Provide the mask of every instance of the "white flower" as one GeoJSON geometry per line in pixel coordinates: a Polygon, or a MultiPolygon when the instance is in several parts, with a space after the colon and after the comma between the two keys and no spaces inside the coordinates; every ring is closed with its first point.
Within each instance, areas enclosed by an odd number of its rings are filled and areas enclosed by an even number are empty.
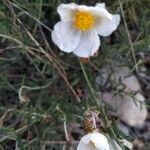
{"type": "Polygon", "coordinates": [[[95,132],[89,133],[83,137],[81,139],[77,148],[77,150],[110,150],[107,138],[102,134],[98,132],[94,131],[95,132]]]}
{"type": "Polygon", "coordinates": [[[78,5],[74,3],[70,3],[72,4],[62,4],[58,6],[57,11],[60,15],[61,21],[56,24],[52,33],[52,39],[55,44],[63,51],[68,53],[72,52],[76,55],[80,57],[87,57],[92,56],[96,53],[99,48],[100,44],[100,40],[98,35],[105,36],[107,36],[111,34],[117,27],[120,21],[120,16],[118,15],[113,15],[109,13],[105,7],[105,3],[99,3],[94,7],[90,6],[90,7],[83,5],[78,5]]]}

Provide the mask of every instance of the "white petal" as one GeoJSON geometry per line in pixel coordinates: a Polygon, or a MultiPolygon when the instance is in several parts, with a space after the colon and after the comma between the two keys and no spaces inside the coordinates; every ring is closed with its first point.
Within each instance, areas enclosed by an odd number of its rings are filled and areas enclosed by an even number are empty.
{"type": "Polygon", "coordinates": [[[90,133],[82,137],[78,145],[77,150],[91,150],[91,146],[93,146],[89,144],[92,144],[90,142],[92,133],[90,133]]]}
{"type": "Polygon", "coordinates": [[[105,3],[97,3],[96,6],[97,7],[101,8],[105,8],[105,3]]]}
{"type": "Polygon", "coordinates": [[[107,138],[102,134],[98,132],[94,132],[96,131],[93,132],[88,134],[83,137],[82,138],[79,143],[77,150],[110,150],[107,138]]]}
{"type": "Polygon", "coordinates": [[[77,47],[73,53],[79,57],[84,57],[95,56],[93,55],[97,52],[100,45],[100,40],[98,34],[97,35],[96,31],[92,30],[87,32],[82,32],[80,41],[77,47]]]}
{"type": "Polygon", "coordinates": [[[80,40],[81,34],[81,32],[75,29],[71,23],[59,22],[54,26],[54,29],[52,33],[52,39],[55,44],[63,51],[69,53],[76,49],[76,48],[78,45],[80,40]]]}
{"type": "Polygon", "coordinates": [[[111,15],[107,10],[107,8],[106,10],[104,6],[106,5],[103,3],[100,4],[99,3],[96,7],[83,5],[78,5],[76,6],[76,10],[82,11],[86,11],[91,13],[91,15],[92,13],[95,18],[99,17],[97,18],[101,17],[99,18],[104,18],[111,19],[112,16],[111,15]]]}
{"type": "Polygon", "coordinates": [[[89,143],[91,139],[92,133],[88,133],[88,134],[82,137],[81,139],[81,143],[85,144],[89,144],[89,143]]]}
{"type": "Polygon", "coordinates": [[[94,144],[97,150],[110,150],[110,149],[107,138],[102,134],[98,133],[93,133],[92,138],[91,136],[91,140],[94,144]]]}
{"type": "Polygon", "coordinates": [[[73,15],[75,10],[76,10],[77,5],[74,3],[70,3],[72,4],[60,4],[57,9],[58,14],[59,13],[61,20],[61,21],[68,22],[72,22],[74,19],[74,15],[73,15]]]}
{"type": "MultiPolygon", "coordinates": [[[[92,150],[90,144],[85,144],[80,141],[78,145],[77,150],[92,150]]],[[[93,150],[94,150],[94,149],[93,148],[93,150]]]]}
{"type": "Polygon", "coordinates": [[[103,36],[107,36],[111,34],[112,34],[112,32],[116,30],[120,22],[120,15],[112,15],[112,18],[110,19],[106,19],[101,22],[102,23],[97,24],[97,28],[96,26],[97,31],[99,34],[99,35],[103,36]]]}

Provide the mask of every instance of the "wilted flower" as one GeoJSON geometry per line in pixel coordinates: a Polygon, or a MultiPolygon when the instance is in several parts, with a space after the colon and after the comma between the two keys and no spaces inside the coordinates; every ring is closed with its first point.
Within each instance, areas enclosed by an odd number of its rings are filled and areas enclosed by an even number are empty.
{"type": "Polygon", "coordinates": [[[94,131],[91,133],[89,133],[83,137],[81,139],[78,146],[77,150],[110,150],[107,138],[102,134],[98,132],[94,131]]]}
{"type": "Polygon", "coordinates": [[[118,15],[113,15],[109,13],[105,7],[105,3],[99,3],[94,7],[90,6],[90,7],[83,5],[78,5],[74,3],[70,3],[72,4],[62,4],[58,6],[57,11],[60,15],[61,21],[56,24],[52,33],[52,39],[55,44],[63,51],[68,53],[72,52],[76,55],[80,57],[85,57],[94,56],[94,54],[98,51],[100,44],[100,40],[98,35],[105,36],[107,36],[111,34],[117,27],[120,21],[120,16],[118,15]]]}

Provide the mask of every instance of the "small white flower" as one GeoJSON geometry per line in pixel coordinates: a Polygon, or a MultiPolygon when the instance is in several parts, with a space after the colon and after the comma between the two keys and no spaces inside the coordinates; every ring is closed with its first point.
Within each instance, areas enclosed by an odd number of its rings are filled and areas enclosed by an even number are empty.
{"type": "Polygon", "coordinates": [[[98,132],[94,131],[95,132],[89,133],[83,137],[81,139],[77,148],[77,150],[110,150],[107,138],[102,134],[98,132]]]}
{"type": "Polygon", "coordinates": [[[120,16],[118,15],[113,15],[109,13],[105,7],[105,3],[99,3],[94,7],[90,6],[90,7],[83,5],[78,5],[74,3],[70,3],[72,4],[62,4],[58,6],[57,11],[60,15],[61,21],[56,24],[52,33],[52,39],[55,44],[63,51],[68,53],[72,52],[76,55],[80,57],[87,57],[92,56],[96,53],[99,48],[100,44],[100,40],[98,35],[105,36],[107,36],[117,29],[117,27],[119,24],[120,20],[120,16]]]}

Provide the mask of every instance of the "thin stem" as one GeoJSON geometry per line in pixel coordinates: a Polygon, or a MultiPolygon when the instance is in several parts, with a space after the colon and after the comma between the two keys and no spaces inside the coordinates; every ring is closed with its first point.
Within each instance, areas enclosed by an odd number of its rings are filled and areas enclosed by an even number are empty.
{"type": "Polygon", "coordinates": [[[64,120],[63,125],[64,123],[64,129],[66,141],[70,141],[67,129],[66,116],[64,113],[64,120]]]}
{"type": "Polygon", "coordinates": [[[17,8],[23,12],[28,16],[32,18],[34,20],[40,24],[49,31],[51,32],[52,30],[40,21],[38,21],[40,20],[36,18],[26,11],[14,3],[11,3],[13,6],[17,8]]]}
{"type": "Polygon", "coordinates": [[[30,38],[41,51],[50,61],[58,71],[61,76],[64,80],[74,95],[77,101],[79,102],[81,101],[80,99],[73,88],[69,82],[65,71],[61,65],[60,65],[56,59],[47,53],[46,52],[40,45],[38,42],[33,36],[25,27],[19,19],[17,17],[17,20],[19,23],[23,28],[25,30],[27,34],[30,38]]]}
{"type": "Polygon", "coordinates": [[[112,138],[113,137],[119,144],[122,148],[123,149],[124,149],[115,133],[114,130],[110,125],[109,121],[105,112],[105,109],[101,106],[99,104],[96,97],[95,96],[94,91],[89,80],[84,67],[80,59],[79,60],[79,61],[83,74],[86,81],[90,90],[92,96],[94,101],[96,104],[98,110],[100,111],[101,115],[102,118],[100,119],[102,119],[107,130],[108,133],[109,131],[109,136],[110,134],[112,138]]]}
{"type": "Polygon", "coordinates": [[[107,117],[106,117],[104,108],[101,106],[99,104],[96,97],[93,89],[87,75],[84,67],[80,59],[79,62],[84,76],[90,90],[90,92],[92,96],[97,108],[101,113],[102,118],[106,126],[108,126],[109,125],[107,117]]]}
{"type": "Polygon", "coordinates": [[[19,100],[22,102],[26,101],[22,94],[23,89],[26,89],[30,91],[33,90],[38,90],[46,88],[48,88],[53,82],[57,77],[57,75],[54,79],[54,80],[47,84],[43,86],[32,87],[28,86],[21,86],[21,87],[18,91],[19,100]]]}
{"type": "Polygon", "coordinates": [[[134,48],[132,42],[131,37],[127,24],[125,17],[125,16],[122,4],[121,0],[119,0],[119,4],[120,6],[121,12],[123,19],[127,34],[130,46],[131,51],[133,58],[133,59],[135,66],[136,73],[138,73],[138,69],[137,62],[135,55],[134,48]]]}
{"type": "Polygon", "coordinates": [[[21,42],[17,39],[13,37],[7,35],[1,34],[0,33],[0,37],[1,37],[12,40],[13,41],[17,43],[21,46],[23,47],[24,46],[22,42],[21,42]]]}
{"type": "Polygon", "coordinates": [[[83,65],[80,59],[79,62],[84,76],[89,88],[94,101],[96,104],[98,109],[101,109],[98,102],[97,101],[97,100],[95,96],[94,91],[89,80],[83,65]]]}

